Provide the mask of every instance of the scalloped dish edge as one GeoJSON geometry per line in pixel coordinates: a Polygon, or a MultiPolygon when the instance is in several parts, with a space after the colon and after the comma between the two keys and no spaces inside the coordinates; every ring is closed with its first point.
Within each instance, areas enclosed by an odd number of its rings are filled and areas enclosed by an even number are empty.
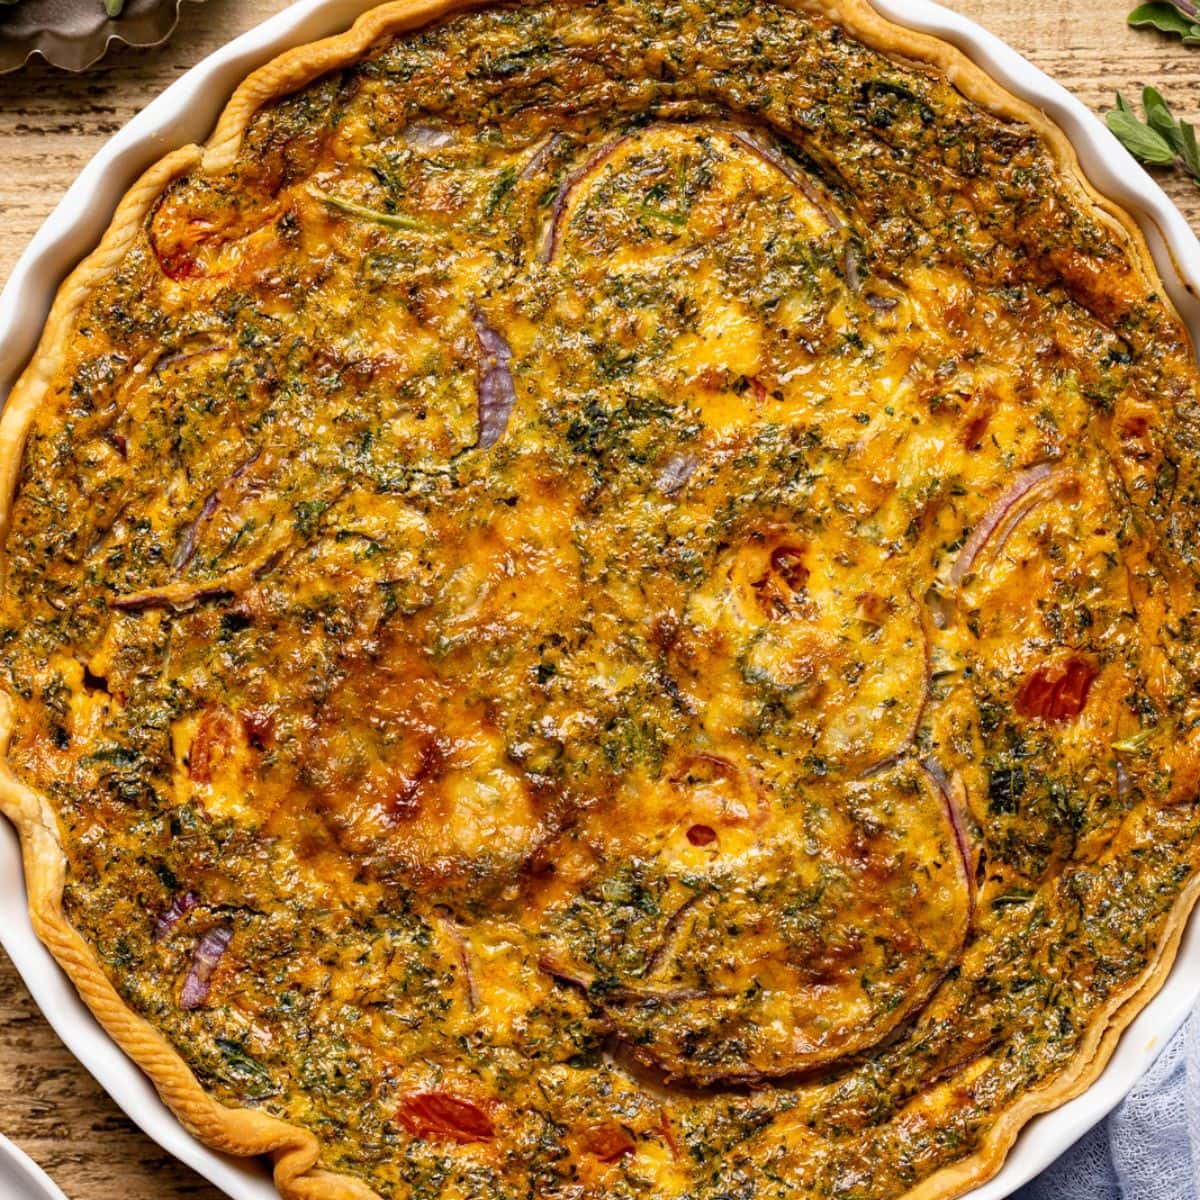
{"type": "Polygon", "coordinates": [[[98,63],[117,45],[136,49],[152,49],[163,45],[172,37],[179,25],[183,0],[164,0],[163,4],[149,13],[132,17],[109,18],[96,27],[81,34],[65,35],[61,29],[43,28],[19,39],[11,35],[0,41],[0,76],[21,71],[37,59],[53,67],[76,74],[85,72],[98,63]]]}

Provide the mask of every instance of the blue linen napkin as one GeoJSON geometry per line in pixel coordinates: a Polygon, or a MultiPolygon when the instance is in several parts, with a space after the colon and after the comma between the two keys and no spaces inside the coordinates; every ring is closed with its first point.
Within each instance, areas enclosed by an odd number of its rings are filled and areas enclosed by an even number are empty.
{"type": "Polygon", "coordinates": [[[1015,1194],[1013,1200],[1200,1200],[1200,1014],[1198,1010],[1168,1046],[1152,1068],[1111,1115],[1062,1156],[1039,1177],[1015,1194]]]}

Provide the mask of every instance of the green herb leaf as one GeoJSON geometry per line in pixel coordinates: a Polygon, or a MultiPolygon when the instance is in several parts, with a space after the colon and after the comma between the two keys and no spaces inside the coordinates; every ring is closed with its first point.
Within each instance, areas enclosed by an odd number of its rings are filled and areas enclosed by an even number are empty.
{"type": "Polygon", "coordinates": [[[1195,10],[1189,3],[1186,7],[1163,0],[1156,0],[1156,2],[1143,4],[1134,9],[1127,18],[1129,25],[1136,27],[1151,27],[1167,34],[1182,37],[1186,42],[1190,39],[1200,39],[1200,24],[1195,10]]]}
{"type": "Polygon", "coordinates": [[[1182,160],[1189,173],[1200,179],[1200,159],[1194,127],[1187,121],[1174,118],[1165,100],[1155,88],[1146,87],[1142,96],[1148,125],[1162,137],[1182,160]]]}
{"type": "Polygon", "coordinates": [[[1180,121],[1181,141],[1179,152],[1185,166],[1193,177],[1200,181],[1200,147],[1198,147],[1195,129],[1189,122],[1180,121]]]}
{"type": "Polygon", "coordinates": [[[1159,734],[1159,728],[1152,726],[1141,730],[1123,739],[1110,743],[1113,749],[1122,753],[1134,753],[1141,750],[1159,734]]]}
{"type": "Polygon", "coordinates": [[[1175,118],[1162,94],[1152,86],[1143,90],[1144,122],[1120,92],[1116,95],[1117,108],[1106,115],[1108,127],[1128,151],[1141,161],[1151,166],[1170,166],[1180,162],[1195,182],[1200,185],[1200,152],[1194,127],[1187,121],[1175,118]]]}
{"type": "Polygon", "coordinates": [[[221,1072],[230,1082],[242,1089],[250,1099],[261,1099],[278,1094],[279,1089],[275,1085],[267,1068],[249,1055],[239,1043],[226,1038],[216,1037],[215,1042],[225,1061],[225,1069],[221,1072]]]}
{"type": "Polygon", "coordinates": [[[1146,116],[1146,122],[1152,130],[1160,135],[1176,154],[1181,153],[1183,144],[1182,135],[1162,95],[1154,87],[1146,87],[1143,91],[1143,105],[1146,116]]]}
{"type": "Polygon", "coordinates": [[[1141,101],[1146,110],[1146,120],[1141,120],[1132,105],[1117,91],[1117,108],[1105,117],[1110,129],[1130,154],[1153,167],[1170,167],[1179,161],[1196,184],[1200,185],[1200,146],[1196,145],[1196,133],[1189,121],[1177,120],[1157,87],[1142,90],[1141,101]]]}
{"type": "Polygon", "coordinates": [[[484,217],[491,217],[515,186],[517,178],[517,173],[515,167],[507,166],[501,171],[490,190],[484,205],[483,212],[484,217]]]}
{"type": "Polygon", "coordinates": [[[1142,123],[1129,111],[1118,109],[1108,113],[1106,119],[1108,127],[1128,151],[1141,161],[1150,165],[1166,166],[1174,163],[1177,157],[1175,150],[1161,135],[1142,123]]]}
{"type": "Polygon", "coordinates": [[[314,186],[310,186],[309,192],[328,207],[343,213],[400,230],[427,233],[432,231],[427,224],[401,214],[388,213],[365,206],[322,191],[314,186]]]}
{"type": "Polygon", "coordinates": [[[639,210],[643,216],[650,217],[667,223],[678,228],[686,227],[687,221],[686,215],[669,212],[647,202],[640,205],[639,210]]]}
{"type": "Polygon", "coordinates": [[[124,7],[125,0],[104,0],[104,7],[106,14],[110,19],[114,19],[120,16],[124,7]]]}

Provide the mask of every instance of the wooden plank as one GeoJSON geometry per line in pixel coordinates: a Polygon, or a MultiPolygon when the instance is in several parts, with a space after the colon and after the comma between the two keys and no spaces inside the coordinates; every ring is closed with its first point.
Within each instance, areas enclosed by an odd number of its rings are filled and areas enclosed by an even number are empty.
{"type": "Polygon", "coordinates": [[[138,1131],[64,1047],[38,1011],[7,957],[0,951],[0,1130],[41,1165],[67,1194],[69,1200],[218,1200],[220,1193],[169,1156],[138,1131]]]}
{"type": "MultiPolygon", "coordinates": [[[[1195,123],[1200,112],[1200,51],[1183,47],[1179,41],[1149,30],[1133,30],[1125,24],[1125,15],[1132,9],[1134,0],[1069,0],[1055,5],[1027,5],[1014,0],[949,0],[949,6],[977,21],[1078,96],[1097,113],[1113,108],[1115,92],[1120,89],[1130,100],[1139,98],[1142,86],[1158,86],[1177,115],[1187,116],[1195,123]]],[[[1195,228],[1200,227],[1200,189],[1181,172],[1155,173],[1162,185],[1195,228]]]]}
{"type": "MultiPolygon", "coordinates": [[[[68,76],[38,65],[0,80],[0,278],[7,275],[25,245],[77,173],[103,142],[182,72],[236,34],[284,7],[284,0],[210,0],[205,4],[184,3],[179,30],[165,47],[151,51],[115,50],[98,68],[83,76],[68,76]]],[[[54,1176],[72,1200],[217,1200],[218,1193],[140,1134],[66,1051],[36,1009],[8,960],[0,953],[0,1129],[23,1147],[54,1176]]],[[[1057,5],[1030,5],[1019,0],[952,0],[952,6],[982,23],[1099,111],[1110,106],[1116,88],[1135,95],[1145,83],[1159,84],[1178,112],[1195,116],[1200,108],[1200,54],[1157,34],[1130,30],[1125,25],[1126,0],[1061,0],[1057,5]]],[[[1200,190],[1179,174],[1164,177],[1164,186],[1194,224],[1200,220],[1200,190]]]]}

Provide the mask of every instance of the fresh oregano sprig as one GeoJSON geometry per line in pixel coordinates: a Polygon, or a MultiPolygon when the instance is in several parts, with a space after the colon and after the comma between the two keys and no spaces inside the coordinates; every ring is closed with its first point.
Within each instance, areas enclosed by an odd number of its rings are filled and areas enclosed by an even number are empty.
{"type": "Polygon", "coordinates": [[[1127,150],[1143,163],[1154,166],[1170,166],[1180,163],[1196,183],[1200,185],[1200,150],[1193,125],[1182,119],[1175,119],[1161,94],[1154,87],[1145,87],[1142,99],[1146,119],[1142,120],[1121,93],[1117,92],[1117,107],[1106,115],[1106,121],[1109,128],[1127,150]]]}
{"type": "Polygon", "coordinates": [[[1200,12],[1194,0],[1154,0],[1154,2],[1139,5],[1128,15],[1128,24],[1137,27],[1151,27],[1168,34],[1179,36],[1186,45],[1200,45],[1200,12]]]}

